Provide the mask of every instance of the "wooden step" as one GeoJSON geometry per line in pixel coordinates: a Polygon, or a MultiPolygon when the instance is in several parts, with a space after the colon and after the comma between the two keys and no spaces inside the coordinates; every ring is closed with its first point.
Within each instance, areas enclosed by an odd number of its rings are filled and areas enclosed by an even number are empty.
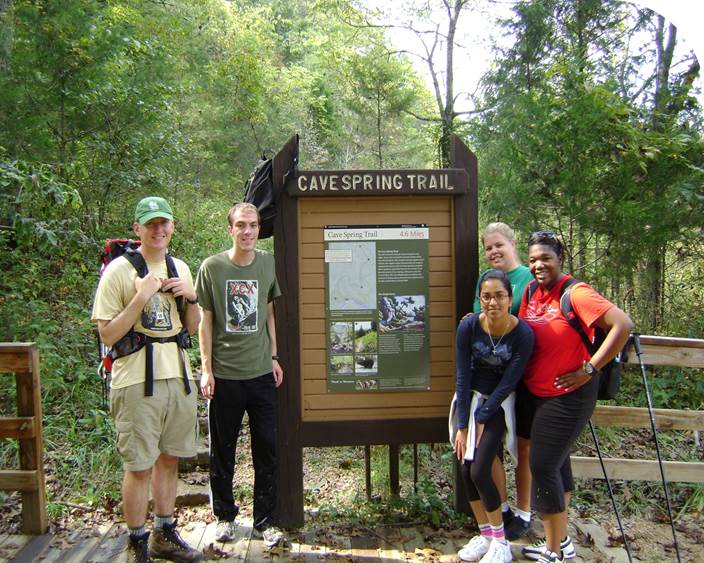
{"type": "Polygon", "coordinates": [[[189,483],[184,481],[182,476],[179,480],[177,488],[176,505],[180,507],[206,505],[211,501],[209,495],[210,491],[206,474],[202,482],[196,483],[189,483]]]}

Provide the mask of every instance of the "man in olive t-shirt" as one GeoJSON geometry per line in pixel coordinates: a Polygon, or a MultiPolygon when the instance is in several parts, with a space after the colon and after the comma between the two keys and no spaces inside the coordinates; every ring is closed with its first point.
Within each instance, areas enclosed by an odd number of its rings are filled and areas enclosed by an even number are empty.
{"type": "Polygon", "coordinates": [[[201,386],[204,397],[209,400],[210,460],[211,507],[217,519],[216,538],[220,541],[230,541],[235,535],[235,518],[239,510],[234,501],[233,484],[236,444],[244,412],[248,414],[251,433],[252,455],[255,473],[254,486],[254,531],[263,537],[266,545],[270,547],[281,542],[284,535],[274,525],[273,515],[276,504],[276,423],[277,419],[276,390],[283,380],[283,371],[278,362],[273,301],[280,295],[273,256],[256,248],[259,231],[259,215],[256,207],[248,203],[234,205],[228,214],[229,232],[233,240],[233,248],[205,259],[198,273],[196,289],[203,316],[199,331],[202,367],[201,386]]]}

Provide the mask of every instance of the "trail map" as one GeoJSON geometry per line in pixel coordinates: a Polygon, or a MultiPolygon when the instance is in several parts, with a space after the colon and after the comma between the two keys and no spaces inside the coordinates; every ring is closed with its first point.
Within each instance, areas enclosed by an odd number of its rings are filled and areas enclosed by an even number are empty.
{"type": "Polygon", "coordinates": [[[428,254],[429,232],[427,225],[361,225],[357,226],[327,226],[324,231],[326,286],[326,345],[328,392],[369,392],[417,389],[429,389],[430,375],[428,313],[428,254]]]}

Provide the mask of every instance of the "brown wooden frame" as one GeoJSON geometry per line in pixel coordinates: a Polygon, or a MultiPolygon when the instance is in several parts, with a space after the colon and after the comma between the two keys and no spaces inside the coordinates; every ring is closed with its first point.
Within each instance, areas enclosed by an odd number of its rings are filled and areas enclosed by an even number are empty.
{"type": "Polygon", "coordinates": [[[0,438],[14,438],[19,440],[20,470],[0,470],[0,490],[21,492],[22,500],[22,532],[28,534],[43,534],[48,530],[43,455],[39,358],[39,353],[34,343],[0,343],[0,374],[14,373],[17,387],[17,417],[8,417],[0,418],[0,438]]]}
{"type": "MultiPolygon", "coordinates": [[[[296,135],[286,144],[273,160],[273,180],[278,199],[278,213],[274,228],[274,245],[276,260],[276,272],[283,296],[276,304],[276,317],[278,352],[285,370],[285,382],[279,390],[278,449],[279,456],[278,503],[279,520],[283,526],[299,526],[303,524],[303,447],[384,444],[406,444],[440,442],[448,439],[446,416],[419,419],[312,422],[302,420],[301,405],[300,342],[299,329],[300,305],[298,301],[299,283],[298,199],[302,197],[331,194],[318,192],[302,193],[293,185],[293,178],[284,179],[292,156],[297,153],[298,139],[296,135]]],[[[478,273],[478,247],[477,158],[455,135],[451,147],[451,168],[446,171],[456,181],[465,183],[443,194],[453,196],[454,226],[455,315],[458,319],[471,310],[473,297],[470,288],[474,287],[478,273]]],[[[409,188],[394,193],[438,196],[438,191],[415,191],[409,188]]],[[[341,191],[334,195],[389,196],[389,192],[358,193],[341,191]]],[[[398,171],[403,174],[418,171],[398,171]]],[[[360,175],[365,171],[353,171],[360,175]]]]}

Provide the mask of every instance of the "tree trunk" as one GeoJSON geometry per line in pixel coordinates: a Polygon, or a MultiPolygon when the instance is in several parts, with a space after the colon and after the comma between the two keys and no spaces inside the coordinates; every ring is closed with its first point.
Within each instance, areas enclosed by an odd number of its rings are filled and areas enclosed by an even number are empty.
{"type": "Polygon", "coordinates": [[[454,39],[456,32],[458,19],[467,0],[456,0],[452,3],[448,0],[443,0],[448,17],[448,27],[446,45],[445,88],[445,103],[441,104],[442,96],[436,95],[438,102],[441,119],[441,133],[439,145],[440,153],[440,167],[445,168],[450,166],[450,156],[451,138],[454,131],[454,120],[456,116],[454,109],[454,86],[453,63],[454,57],[454,39]]]}
{"type": "Polygon", "coordinates": [[[7,16],[6,15],[7,10],[12,5],[12,0],[0,0],[0,70],[4,70],[8,68],[11,55],[13,28],[7,16]]]}
{"type": "MultiPolygon", "coordinates": [[[[670,86],[670,73],[676,41],[677,31],[673,25],[669,25],[666,34],[665,29],[665,19],[659,15],[657,19],[656,44],[657,59],[652,126],[654,130],[661,129],[666,119],[667,107],[671,97],[670,86]]],[[[648,329],[655,332],[663,321],[663,284],[665,272],[664,254],[667,248],[661,243],[655,243],[647,252],[645,260],[642,293],[642,301],[645,305],[645,322],[648,329]]]]}
{"type": "Polygon", "coordinates": [[[381,106],[381,94],[377,92],[376,100],[377,104],[377,145],[378,165],[381,170],[383,167],[382,144],[382,129],[381,106]]]}

